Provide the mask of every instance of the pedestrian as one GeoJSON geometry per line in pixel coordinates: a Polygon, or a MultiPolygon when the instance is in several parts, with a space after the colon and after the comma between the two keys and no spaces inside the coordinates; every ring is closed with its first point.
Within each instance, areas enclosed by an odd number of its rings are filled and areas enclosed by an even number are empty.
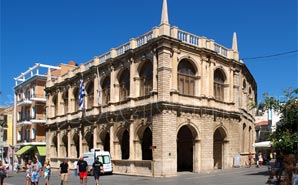
{"type": "MultiPolygon", "coordinates": [[[[33,166],[37,167],[36,168],[36,170],[38,174],[37,182],[34,183],[37,185],[38,185],[39,181],[39,177],[43,175],[42,174],[43,170],[42,165],[38,160],[36,156],[35,155],[32,159],[31,167],[33,171],[33,166]]],[[[31,176],[31,180],[32,182],[32,178],[31,176]]]]}
{"type": "Polygon", "coordinates": [[[2,164],[4,163],[0,160],[0,185],[3,185],[4,181],[4,178],[8,177],[8,174],[6,170],[6,166],[2,164]]]}
{"type": "Polygon", "coordinates": [[[83,185],[87,185],[87,181],[88,169],[88,164],[83,158],[83,156],[80,156],[79,161],[77,163],[77,167],[79,174],[80,180],[80,184],[83,185]]]}
{"type": "Polygon", "coordinates": [[[26,185],[31,185],[31,174],[32,168],[31,167],[32,161],[30,160],[29,159],[26,165],[26,185]]]}
{"type": "Polygon", "coordinates": [[[258,162],[259,167],[262,167],[263,163],[263,157],[262,153],[259,153],[258,160],[259,164],[258,162]]]}
{"type": "Polygon", "coordinates": [[[38,185],[39,179],[40,174],[39,173],[37,165],[33,165],[32,167],[31,178],[31,185],[38,185]]]}
{"type": "Polygon", "coordinates": [[[65,160],[60,164],[60,169],[59,174],[61,177],[61,185],[67,185],[68,183],[68,175],[69,167],[67,159],[63,159],[65,160]]]}
{"type": "Polygon", "coordinates": [[[74,172],[74,176],[78,176],[77,165],[77,160],[75,160],[73,164],[74,172]]]}
{"type": "Polygon", "coordinates": [[[252,164],[253,156],[251,152],[249,152],[248,159],[249,164],[249,168],[250,168],[252,164]]]}
{"type": "Polygon", "coordinates": [[[99,185],[99,179],[100,175],[104,173],[103,164],[104,163],[100,162],[98,157],[97,156],[92,166],[92,168],[94,176],[96,183],[96,185],[99,185]]]}
{"type": "Polygon", "coordinates": [[[45,185],[49,185],[49,181],[51,176],[51,170],[50,161],[48,160],[46,160],[44,164],[44,173],[45,185]]]}

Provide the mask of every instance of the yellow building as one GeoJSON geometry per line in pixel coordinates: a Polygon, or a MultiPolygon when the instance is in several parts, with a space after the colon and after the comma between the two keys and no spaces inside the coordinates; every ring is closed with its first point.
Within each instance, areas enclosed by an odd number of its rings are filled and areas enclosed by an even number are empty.
{"type": "Polygon", "coordinates": [[[247,160],[248,153],[253,150],[252,145],[255,139],[255,133],[253,112],[249,109],[248,105],[256,100],[257,85],[253,77],[244,63],[239,58],[236,33],[233,37],[233,44],[231,48],[227,48],[210,39],[192,34],[169,24],[166,0],[164,0],[160,25],[140,36],[131,39],[126,43],[98,56],[56,79],[47,82],[45,90],[48,98],[46,107],[47,113],[46,131],[47,143],[47,157],[51,160],[53,167],[57,167],[66,156],[71,163],[85,152],[90,151],[93,147],[111,152],[114,173],[137,175],[162,176],[174,176],[180,171],[189,171],[197,173],[217,169],[232,168],[234,155],[239,154],[241,159],[239,165],[244,165],[247,160]],[[81,110],[78,101],[83,102],[81,110]]]}

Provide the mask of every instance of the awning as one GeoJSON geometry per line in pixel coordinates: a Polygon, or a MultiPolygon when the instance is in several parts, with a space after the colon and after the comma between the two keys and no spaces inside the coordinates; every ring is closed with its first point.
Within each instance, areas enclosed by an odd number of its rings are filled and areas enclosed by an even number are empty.
{"type": "Polygon", "coordinates": [[[16,152],[15,155],[21,155],[32,148],[34,146],[25,146],[23,147],[16,152]]]}
{"type": "Polygon", "coordinates": [[[264,141],[262,142],[258,142],[253,144],[253,147],[260,148],[261,147],[270,148],[271,146],[271,141],[264,141]]]}
{"type": "Polygon", "coordinates": [[[46,156],[46,146],[37,146],[37,150],[38,150],[40,156],[46,156]]]}

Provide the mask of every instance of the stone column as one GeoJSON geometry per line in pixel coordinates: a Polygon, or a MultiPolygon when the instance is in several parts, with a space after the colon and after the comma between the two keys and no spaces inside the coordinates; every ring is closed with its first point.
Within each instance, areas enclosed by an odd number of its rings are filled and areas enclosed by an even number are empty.
{"type": "Polygon", "coordinates": [[[68,125],[67,132],[68,143],[66,144],[68,144],[67,148],[68,152],[67,150],[68,156],[66,157],[70,158],[74,158],[74,153],[70,152],[72,151],[71,148],[71,138],[72,140],[71,135],[71,127],[72,126],[68,125]]]}
{"type": "Polygon", "coordinates": [[[234,92],[233,94],[234,86],[234,71],[231,67],[230,70],[229,78],[230,76],[229,81],[229,101],[232,102],[233,102],[234,96],[233,98],[234,92]]]}
{"type": "Polygon", "coordinates": [[[110,102],[116,102],[114,101],[118,100],[119,95],[116,95],[115,92],[115,87],[114,85],[116,81],[114,80],[116,80],[115,71],[113,66],[111,66],[110,71],[111,69],[111,74],[110,79],[111,77],[110,82],[110,102]]]}
{"type": "Polygon", "coordinates": [[[93,148],[97,148],[97,140],[98,136],[97,138],[98,134],[98,127],[96,121],[95,123],[94,121],[93,125],[92,129],[93,127],[92,133],[93,131],[93,148]]]}
{"type": "Polygon", "coordinates": [[[136,88],[134,79],[135,75],[135,62],[133,58],[132,58],[129,60],[130,64],[130,92],[129,97],[133,98],[133,96],[134,98],[136,94],[136,90],[139,90],[139,88],[136,88]]]}
{"type": "Polygon", "coordinates": [[[100,78],[98,74],[97,76],[97,72],[94,76],[94,93],[93,91],[94,95],[93,106],[95,107],[99,105],[99,99],[98,92],[100,87],[99,83],[100,81],[99,77],[100,78]]]}
{"type": "Polygon", "coordinates": [[[209,68],[209,95],[210,97],[214,97],[214,71],[215,61],[212,59],[210,59],[209,68]]]}
{"type": "Polygon", "coordinates": [[[57,128],[57,157],[60,158],[61,156],[61,145],[60,147],[61,143],[61,141],[60,134],[61,136],[60,129],[61,128],[57,128]]]}
{"type": "Polygon", "coordinates": [[[173,48],[172,64],[172,87],[171,91],[177,92],[178,90],[177,85],[178,87],[178,78],[177,80],[178,76],[178,54],[179,50],[177,48],[173,48]]]}
{"type": "Polygon", "coordinates": [[[160,114],[153,116],[153,120],[152,143],[154,147],[156,147],[153,151],[152,171],[153,175],[157,177],[174,176],[177,174],[177,140],[176,142],[177,134],[176,125],[176,121],[177,115],[175,111],[166,110],[162,110],[160,114]]]}
{"type": "Polygon", "coordinates": [[[129,127],[129,148],[130,146],[129,151],[129,158],[130,160],[134,160],[135,159],[134,146],[134,139],[135,137],[134,132],[135,134],[134,130],[135,130],[134,120],[131,120],[129,127]]]}
{"type": "Polygon", "coordinates": [[[58,90],[58,94],[57,109],[57,115],[61,115],[63,112],[64,106],[62,98],[62,94],[61,89],[58,90]]]}
{"type": "Polygon", "coordinates": [[[207,90],[208,88],[208,76],[206,76],[206,63],[207,59],[206,57],[202,57],[201,60],[201,81],[200,79],[201,84],[200,93],[201,91],[200,95],[206,96],[208,92],[207,90]]]}
{"type": "Polygon", "coordinates": [[[153,59],[153,90],[151,91],[156,92],[157,92],[157,67],[158,69],[157,62],[157,53],[154,49],[154,51],[152,51],[153,59]]]}
{"type": "MultiPolygon", "coordinates": [[[[81,122],[79,128],[79,155],[80,157],[83,153],[83,137],[82,132],[83,130],[81,129],[84,129],[82,125],[82,122],[81,122]]],[[[81,121],[83,120],[79,120],[81,121]]]]}
{"type": "Polygon", "coordinates": [[[73,89],[71,85],[68,85],[69,89],[68,87],[68,111],[69,113],[74,112],[74,106],[72,105],[73,93],[73,89]]]}
{"type": "Polygon", "coordinates": [[[109,131],[110,131],[110,153],[113,160],[113,158],[116,159],[114,149],[114,124],[111,124],[109,131]]]}

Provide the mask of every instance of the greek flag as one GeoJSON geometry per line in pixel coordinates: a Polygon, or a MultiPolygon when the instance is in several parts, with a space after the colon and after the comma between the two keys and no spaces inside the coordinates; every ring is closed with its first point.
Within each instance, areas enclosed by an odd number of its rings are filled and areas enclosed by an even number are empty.
{"type": "Polygon", "coordinates": [[[84,102],[85,90],[84,85],[85,87],[84,82],[83,77],[82,77],[80,85],[79,94],[79,98],[78,102],[79,106],[79,110],[85,109],[84,108],[84,102]]]}

